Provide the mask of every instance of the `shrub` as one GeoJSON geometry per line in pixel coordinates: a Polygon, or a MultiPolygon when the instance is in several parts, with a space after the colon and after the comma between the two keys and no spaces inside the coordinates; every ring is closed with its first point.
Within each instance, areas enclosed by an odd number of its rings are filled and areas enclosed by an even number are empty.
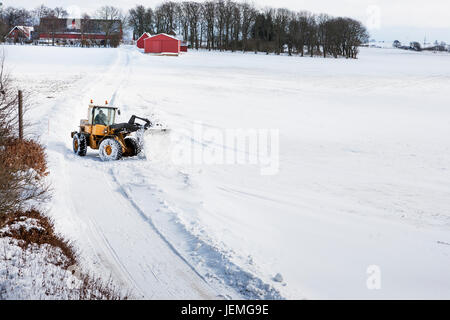
{"type": "Polygon", "coordinates": [[[0,213],[7,214],[11,212],[22,210],[29,206],[29,201],[43,201],[47,199],[49,187],[43,178],[48,174],[44,148],[36,142],[31,140],[22,140],[15,138],[3,139],[4,143],[0,147],[2,151],[0,154],[0,213]]]}

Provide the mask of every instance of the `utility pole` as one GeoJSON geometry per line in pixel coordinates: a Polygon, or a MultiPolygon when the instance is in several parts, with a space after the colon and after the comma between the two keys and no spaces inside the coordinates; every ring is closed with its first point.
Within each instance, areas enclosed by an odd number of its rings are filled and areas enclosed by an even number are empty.
{"type": "Polygon", "coordinates": [[[20,89],[18,92],[18,100],[19,108],[18,112],[19,120],[19,137],[22,141],[23,137],[23,99],[22,92],[20,89]]]}

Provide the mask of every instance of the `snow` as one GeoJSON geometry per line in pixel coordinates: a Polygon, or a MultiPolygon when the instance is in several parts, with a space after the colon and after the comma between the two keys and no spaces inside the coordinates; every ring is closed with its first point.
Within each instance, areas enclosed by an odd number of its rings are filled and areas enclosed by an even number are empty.
{"type": "MultiPolygon", "coordinates": [[[[69,271],[60,266],[69,262],[60,249],[47,244],[40,245],[32,244],[26,246],[20,246],[20,241],[8,236],[4,236],[0,238],[0,300],[15,299],[74,299],[81,295],[75,290],[81,281],[69,271]]],[[[21,216],[21,220],[0,229],[0,234],[5,235],[9,235],[11,230],[24,229],[29,232],[32,228],[40,231],[44,230],[36,219],[21,216]]]]}
{"type": "Polygon", "coordinates": [[[5,46],[8,65],[18,84],[33,93],[32,98],[37,107],[29,113],[47,146],[54,197],[49,209],[57,228],[79,246],[85,267],[100,275],[112,277],[144,298],[306,298],[381,299],[404,298],[450,298],[449,200],[450,120],[445,94],[450,83],[450,55],[412,52],[403,50],[362,48],[359,60],[304,58],[247,53],[189,52],[178,57],[147,56],[133,47],[110,49],[57,48],[32,46],[5,46]],[[146,136],[144,154],[116,162],[101,162],[96,151],[89,150],[85,159],[74,156],[69,133],[77,128],[91,98],[95,101],[107,100],[122,111],[121,121],[127,121],[132,114],[164,121],[172,130],[169,136],[146,136]],[[226,143],[219,134],[234,129],[275,130],[279,135],[278,169],[271,174],[263,175],[260,155],[226,143]],[[210,156],[219,150],[256,157],[255,164],[187,163],[173,157],[173,150],[185,144],[210,156]],[[370,286],[374,277],[379,286],[370,286]],[[198,136],[196,125],[203,130],[198,136]],[[172,137],[185,137],[181,142],[172,137]]]}
{"type": "Polygon", "coordinates": [[[66,285],[66,283],[78,280],[67,271],[46,260],[50,256],[60,256],[56,249],[48,245],[39,246],[35,245],[31,248],[23,249],[19,246],[17,240],[10,238],[0,238],[0,299],[4,300],[9,299],[67,299],[75,296],[66,285]],[[49,291],[48,288],[55,288],[62,289],[56,294],[49,291]]]}

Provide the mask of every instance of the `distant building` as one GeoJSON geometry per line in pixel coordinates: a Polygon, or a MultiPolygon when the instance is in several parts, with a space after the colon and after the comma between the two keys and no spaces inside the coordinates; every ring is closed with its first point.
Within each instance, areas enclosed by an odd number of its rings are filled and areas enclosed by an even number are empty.
{"type": "Polygon", "coordinates": [[[422,48],[419,42],[411,42],[410,45],[410,49],[416,51],[421,51],[422,49],[422,48]]]}
{"type": "Polygon", "coordinates": [[[434,52],[438,51],[442,52],[443,51],[447,51],[446,45],[443,45],[439,44],[434,46],[423,48],[423,50],[430,51],[436,51],[434,52]]]}
{"type": "Polygon", "coordinates": [[[89,44],[104,45],[106,41],[110,45],[114,46],[118,45],[122,40],[123,35],[122,24],[120,20],[83,19],[74,19],[42,18],[39,25],[34,33],[33,40],[40,42],[56,44],[66,44],[73,45],[81,43],[82,44],[89,44]]]}
{"type": "Polygon", "coordinates": [[[399,40],[395,40],[393,43],[393,47],[396,48],[402,47],[401,46],[401,42],[399,40]]]}
{"type": "Polygon", "coordinates": [[[188,45],[185,41],[181,41],[180,46],[180,51],[183,52],[187,52],[188,50],[188,45]]]}
{"type": "Polygon", "coordinates": [[[11,29],[11,30],[5,37],[6,40],[14,43],[31,41],[33,35],[34,29],[33,27],[27,26],[16,26],[11,29]]]}

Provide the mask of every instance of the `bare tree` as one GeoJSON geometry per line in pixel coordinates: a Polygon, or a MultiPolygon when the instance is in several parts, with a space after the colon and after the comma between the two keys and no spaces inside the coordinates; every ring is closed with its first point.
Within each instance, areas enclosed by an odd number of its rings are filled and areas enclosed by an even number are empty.
{"type": "Polygon", "coordinates": [[[48,7],[47,7],[43,4],[41,4],[41,5],[37,7],[31,12],[34,26],[35,25],[39,25],[40,23],[40,19],[46,17],[55,16],[54,10],[48,7]]]}
{"type": "Polygon", "coordinates": [[[330,35],[327,31],[328,31],[327,24],[331,19],[331,17],[325,14],[321,14],[317,16],[317,40],[318,52],[322,47],[322,54],[324,58],[326,58],[328,49],[328,43],[330,35]]]}
{"type": "Polygon", "coordinates": [[[229,0],[225,1],[224,12],[224,48],[225,50],[229,50],[229,45],[232,21],[234,8],[235,7],[235,3],[229,0]]]}
{"type": "Polygon", "coordinates": [[[199,21],[202,15],[202,7],[199,3],[190,1],[182,3],[182,10],[184,11],[187,18],[189,22],[189,40],[192,47],[198,49],[199,47],[199,36],[198,31],[199,25],[199,21]]]}
{"type": "Polygon", "coordinates": [[[279,54],[283,52],[284,48],[284,44],[286,43],[287,37],[287,33],[288,21],[290,14],[289,10],[282,8],[277,10],[276,9],[274,22],[276,47],[276,53],[279,54]]]}
{"type": "Polygon", "coordinates": [[[251,27],[254,22],[255,21],[257,12],[255,8],[251,5],[247,3],[244,3],[240,5],[240,6],[242,18],[242,50],[245,51],[247,50],[247,42],[251,27]]]}
{"type": "Polygon", "coordinates": [[[153,32],[153,11],[150,7],[146,9],[143,5],[139,5],[134,8],[130,9],[127,21],[128,26],[133,29],[133,38],[135,39],[141,36],[145,32],[153,32]]]}
{"type": "Polygon", "coordinates": [[[68,13],[64,8],[60,7],[56,7],[53,11],[54,12],[54,16],[57,18],[66,18],[68,17],[68,13]]]}
{"type": "Polygon", "coordinates": [[[97,18],[102,20],[100,23],[103,31],[105,34],[105,40],[104,45],[106,48],[111,40],[110,38],[112,33],[116,34],[121,33],[122,23],[123,16],[121,10],[115,7],[111,6],[104,6],[97,10],[96,14],[97,18]]]}
{"type": "Polygon", "coordinates": [[[216,38],[217,42],[217,48],[222,51],[224,48],[224,39],[226,12],[226,6],[224,1],[222,0],[218,0],[215,5],[216,13],[215,12],[217,31],[218,33],[216,38]]]}
{"type": "Polygon", "coordinates": [[[155,9],[156,23],[156,28],[158,33],[164,32],[162,33],[175,34],[176,26],[178,10],[179,5],[175,2],[171,1],[164,2],[155,9]]]}
{"type": "Polygon", "coordinates": [[[214,38],[215,40],[214,34],[215,28],[214,30],[215,22],[215,14],[216,10],[215,6],[215,2],[211,1],[207,1],[203,4],[202,9],[202,17],[204,21],[205,19],[206,28],[207,32],[206,30],[207,49],[210,50],[215,47],[214,46],[214,38]]]}
{"type": "Polygon", "coordinates": [[[232,40],[231,49],[233,52],[237,50],[240,38],[240,35],[242,27],[242,17],[240,5],[234,4],[232,12],[231,25],[231,38],[232,40]]]}
{"type": "Polygon", "coordinates": [[[188,12],[184,9],[184,5],[182,4],[178,6],[177,5],[176,14],[178,25],[178,29],[183,38],[184,41],[188,41],[189,35],[189,21],[188,12]]]}

